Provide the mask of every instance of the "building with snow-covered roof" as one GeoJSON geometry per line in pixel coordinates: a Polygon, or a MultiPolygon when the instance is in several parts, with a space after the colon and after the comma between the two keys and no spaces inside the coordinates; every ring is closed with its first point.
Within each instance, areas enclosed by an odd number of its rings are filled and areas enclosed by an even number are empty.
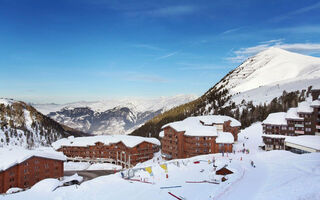
{"type": "Polygon", "coordinates": [[[57,178],[62,177],[64,173],[63,162],[67,159],[61,152],[49,151],[33,150],[29,150],[17,148],[13,149],[1,148],[0,151],[0,193],[4,193],[10,188],[16,187],[21,188],[28,188],[43,179],[48,178],[57,178]]]}
{"type": "Polygon", "coordinates": [[[161,128],[164,129],[158,134],[162,138],[161,141],[162,154],[164,158],[168,159],[185,158],[203,154],[223,152],[232,152],[232,147],[234,142],[237,141],[239,131],[241,123],[235,119],[228,116],[216,115],[204,116],[190,117],[178,122],[173,122],[165,125],[161,128]]]}
{"type": "Polygon", "coordinates": [[[102,161],[111,162],[117,164],[122,165],[122,167],[130,167],[135,165],[140,162],[144,162],[145,161],[153,158],[154,153],[159,151],[160,145],[160,141],[155,138],[149,138],[136,136],[120,135],[105,135],[101,136],[79,137],[70,137],[61,139],[57,141],[52,144],[53,148],[64,153],[70,160],[74,160],[74,158],[81,158],[86,159],[93,162],[104,162],[102,161]]]}
{"type": "Polygon", "coordinates": [[[290,108],[286,113],[282,112],[269,114],[266,120],[262,122],[264,135],[262,136],[264,141],[266,150],[275,150],[286,149],[285,141],[286,141],[284,136],[292,136],[315,135],[320,135],[320,106],[319,95],[318,90],[312,90],[312,94],[313,100],[309,100],[300,102],[296,108],[290,108]],[[282,136],[280,137],[273,137],[275,136],[282,136]]]}

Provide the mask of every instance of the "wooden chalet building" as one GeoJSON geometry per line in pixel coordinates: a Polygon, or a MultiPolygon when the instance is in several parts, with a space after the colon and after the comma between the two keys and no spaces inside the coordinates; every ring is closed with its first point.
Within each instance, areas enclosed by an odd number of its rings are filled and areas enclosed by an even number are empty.
{"type": "Polygon", "coordinates": [[[241,124],[240,122],[228,116],[212,115],[207,116],[189,117],[182,121],[170,123],[162,127],[162,130],[159,135],[161,138],[162,156],[166,159],[186,158],[204,154],[228,152],[232,152],[233,148],[233,144],[237,139],[241,124]]]}
{"type": "MultiPolygon", "coordinates": [[[[297,108],[291,108],[286,112],[270,113],[267,119],[262,122],[263,130],[263,137],[262,135],[265,150],[279,150],[292,149],[286,146],[286,138],[297,136],[311,136],[320,135],[320,105],[319,94],[318,90],[312,90],[312,99],[299,103],[297,108]]],[[[299,152],[296,148],[292,150],[299,152]]],[[[301,150],[302,153],[305,150],[301,150]]]]}
{"type": "Polygon", "coordinates": [[[107,135],[103,136],[79,137],[76,138],[72,137],[66,138],[59,140],[52,144],[52,145],[56,150],[64,153],[69,159],[73,158],[87,161],[92,162],[107,162],[116,164],[120,165],[125,168],[133,166],[140,162],[143,162],[153,158],[154,154],[159,151],[160,147],[160,141],[155,138],[146,138],[137,136],[117,135],[107,135]]]}
{"type": "Polygon", "coordinates": [[[36,183],[46,178],[56,178],[63,177],[64,173],[63,162],[67,159],[62,153],[56,152],[48,152],[20,149],[16,150],[0,149],[0,193],[6,193],[8,189],[15,187],[22,188],[28,188],[32,186],[36,183]]]}

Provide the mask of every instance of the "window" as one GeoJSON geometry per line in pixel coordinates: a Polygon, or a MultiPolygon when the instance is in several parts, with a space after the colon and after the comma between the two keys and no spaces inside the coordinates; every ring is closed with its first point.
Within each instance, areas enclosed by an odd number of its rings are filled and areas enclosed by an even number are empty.
{"type": "Polygon", "coordinates": [[[287,127],[286,126],[282,126],[282,130],[287,130],[287,127]]]}
{"type": "Polygon", "coordinates": [[[311,128],[306,128],[306,130],[305,128],[306,132],[311,132],[311,128]]]}

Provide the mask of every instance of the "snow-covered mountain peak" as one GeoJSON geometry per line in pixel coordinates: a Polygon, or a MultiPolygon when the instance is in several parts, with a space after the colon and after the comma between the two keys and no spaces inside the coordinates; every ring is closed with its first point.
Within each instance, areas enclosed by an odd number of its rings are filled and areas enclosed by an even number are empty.
{"type": "Polygon", "coordinates": [[[239,92],[243,92],[264,86],[269,86],[287,83],[294,81],[318,78],[320,77],[320,58],[313,57],[287,51],[279,48],[272,47],[253,56],[249,58],[228,75],[217,85],[229,90],[231,94],[235,94],[239,92]]]}
{"type": "Polygon", "coordinates": [[[4,104],[5,106],[10,105],[11,105],[16,102],[15,100],[6,98],[0,98],[0,104],[4,104]]]}
{"type": "Polygon", "coordinates": [[[113,99],[99,101],[89,102],[84,101],[66,104],[58,106],[54,104],[42,104],[36,105],[34,106],[42,112],[58,122],[69,126],[70,127],[90,133],[97,134],[120,134],[129,133],[146,122],[146,121],[167,110],[185,103],[195,100],[197,97],[194,95],[177,95],[172,97],[144,98],[126,98],[117,100],[113,99]]]}

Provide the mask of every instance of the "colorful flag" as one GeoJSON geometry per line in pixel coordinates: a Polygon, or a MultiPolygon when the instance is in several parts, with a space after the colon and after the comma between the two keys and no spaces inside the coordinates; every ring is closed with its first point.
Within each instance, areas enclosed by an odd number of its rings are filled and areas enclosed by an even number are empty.
{"type": "Polygon", "coordinates": [[[166,174],[167,172],[168,174],[167,164],[163,164],[159,166],[164,169],[166,174]]]}
{"type": "Polygon", "coordinates": [[[152,172],[152,168],[150,167],[146,167],[145,170],[151,174],[152,172]]]}

